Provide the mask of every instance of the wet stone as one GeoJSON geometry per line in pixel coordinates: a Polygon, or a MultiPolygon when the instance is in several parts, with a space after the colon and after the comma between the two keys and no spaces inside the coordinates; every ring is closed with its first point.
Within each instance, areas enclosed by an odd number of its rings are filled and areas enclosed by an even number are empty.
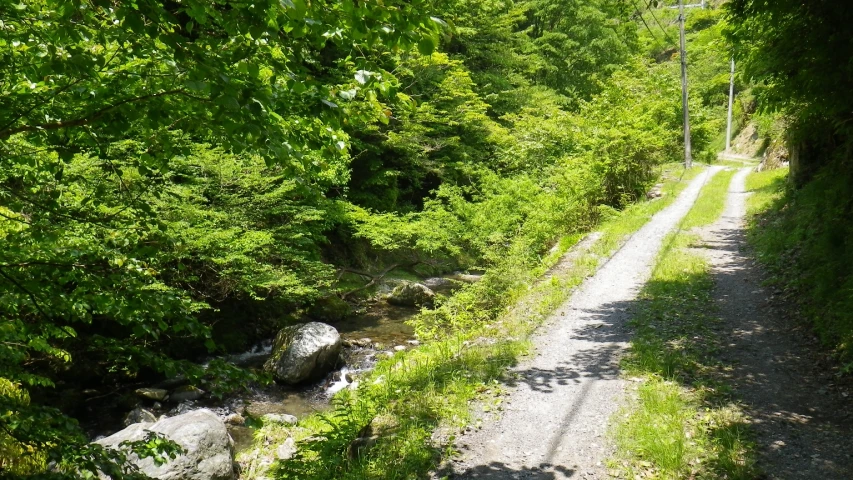
{"type": "Polygon", "coordinates": [[[297,424],[297,419],[295,416],[287,414],[279,414],[269,413],[262,416],[261,419],[266,423],[286,424],[293,425],[297,424]]]}
{"type": "Polygon", "coordinates": [[[168,395],[168,391],[164,389],[152,388],[141,388],[134,391],[137,395],[143,398],[156,401],[164,401],[168,395]]]}

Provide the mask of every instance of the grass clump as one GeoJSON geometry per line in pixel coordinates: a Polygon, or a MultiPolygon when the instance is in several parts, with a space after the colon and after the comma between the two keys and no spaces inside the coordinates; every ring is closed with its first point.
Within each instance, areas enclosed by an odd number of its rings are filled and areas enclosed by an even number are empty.
{"type": "Polygon", "coordinates": [[[681,472],[691,449],[688,438],[685,434],[685,427],[697,414],[695,406],[684,398],[680,389],[676,384],[657,378],[640,386],[637,392],[639,404],[644,407],[628,417],[626,421],[619,426],[617,438],[619,449],[632,452],[638,457],[652,460],[639,462],[639,466],[650,469],[655,468],[661,472],[677,474],[681,472]]]}
{"type": "MultiPolygon", "coordinates": [[[[340,391],[333,400],[333,409],[304,419],[296,426],[265,425],[257,430],[254,448],[237,458],[244,465],[243,479],[255,479],[271,475],[280,479],[399,479],[422,478],[443,459],[452,455],[453,434],[470,421],[470,403],[478,400],[485,410],[500,409],[502,387],[500,381],[505,371],[529,351],[528,336],[539,323],[569,296],[573,288],[594,272],[600,263],[622,245],[626,237],[642,226],[653,214],[667,206],[701,169],[696,168],[682,174],[675,164],[667,168],[664,199],[635,204],[620,212],[612,212],[600,227],[600,239],[567,262],[561,261],[562,255],[580,240],[580,235],[569,236],[558,243],[556,249],[534,266],[524,269],[510,258],[502,269],[489,270],[481,281],[465,288],[442,304],[441,316],[450,316],[446,335],[433,334],[430,340],[417,348],[397,353],[381,361],[373,371],[360,379],[358,389],[340,391]],[[290,437],[296,439],[299,449],[295,459],[271,464],[258,459],[274,457],[276,448],[290,437]],[[478,315],[476,323],[466,316],[461,320],[452,316],[478,315]],[[512,275],[513,282],[504,282],[499,276],[512,275]]],[[[434,322],[442,318],[433,314],[418,322],[434,322]]]]}
{"type": "Polygon", "coordinates": [[[696,251],[698,236],[691,230],[709,225],[719,218],[724,209],[727,187],[735,171],[724,171],[715,176],[702,190],[696,204],[682,221],[677,231],[666,238],[650,279],[641,292],[637,311],[632,321],[635,334],[630,351],[623,363],[624,372],[640,382],[634,399],[618,418],[613,429],[619,454],[612,465],[630,478],[717,478],[746,479],[755,477],[753,446],[749,440],[746,416],[729,394],[729,389],[716,375],[724,366],[715,358],[720,336],[713,330],[719,319],[714,315],[713,284],[706,258],[696,251]]]}

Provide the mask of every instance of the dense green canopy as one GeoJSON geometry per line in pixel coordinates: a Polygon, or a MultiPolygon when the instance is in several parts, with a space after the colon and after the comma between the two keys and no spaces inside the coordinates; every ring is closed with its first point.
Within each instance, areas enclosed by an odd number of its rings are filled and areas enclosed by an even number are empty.
{"type": "MultiPolygon", "coordinates": [[[[531,270],[560,236],[585,231],[602,217],[644,196],[659,164],[675,159],[680,149],[680,96],[676,63],[668,61],[669,48],[638,29],[638,6],[619,0],[258,1],[202,0],[120,2],[40,0],[0,3],[0,363],[0,470],[12,475],[57,474],[82,470],[133,474],[121,455],[94,448],[73,419],[81,401],[128,390],[128,384],[180,375],[218,396],[243,385],[252,375],[220,360],[198,366],[200,356],[241,349],[305,313],[314,302],[352,289],[345,268],[378,269],[394,264],[418,265],[430,272],[477,268],[509,272],[490,296],[480,296],[461,308],[452,301],[418,320],[422,337],[446,335],[503,307],[500,294],[519,269],[531,270]]],[[[727,64],[719,54],[719,28],[698,26],[689,33],[698,46],[694,146],[702,151],[722,124],[725,87],[717,77],[727,64]]],[[[169,452],[169,445],[153,439],[136,450],[169,452]]]]}

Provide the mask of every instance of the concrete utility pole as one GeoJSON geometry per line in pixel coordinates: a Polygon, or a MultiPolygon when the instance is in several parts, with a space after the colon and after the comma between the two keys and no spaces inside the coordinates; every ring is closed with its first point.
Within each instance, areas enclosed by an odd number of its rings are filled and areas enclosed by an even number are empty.
{"type": "Polygon", "coordinates": [[[688,95],[687,70],[687,61],[685,31],[685,20],[683,0],[679,0],[679,12],[681,72],[683,111],[684,135],[685,157],[685,168],[690,168],[692,165],[692,151],[689,120],[688,95]]]}
{"type": "Polygon", "coordinates": [[[725,152],[728,153],[731,147],[732,123],[733,105],[734,84],[735,66],[734,58],[732,58],[731,63],[730,93],[729,99],[727,124],[726,143],[725,152]]]}

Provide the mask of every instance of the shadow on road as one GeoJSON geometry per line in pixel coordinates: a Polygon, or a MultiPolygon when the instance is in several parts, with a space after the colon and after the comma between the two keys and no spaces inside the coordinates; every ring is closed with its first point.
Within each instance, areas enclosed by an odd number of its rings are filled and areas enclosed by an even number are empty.
{"type": "Polygon", "coordinates": [[[565,478],[571,478],[575,475],[576,471],[560,466],[555,466],[547,464],[543,464],[538,467],[528,468],[514,468],[500,462],[493,462],[487,465],[480,465],[467,470],[464,476],[452,476],[449,478],[461,478],[483,480],[499,480],[512,479],[535,480],[555,480],[565,478]]]}

